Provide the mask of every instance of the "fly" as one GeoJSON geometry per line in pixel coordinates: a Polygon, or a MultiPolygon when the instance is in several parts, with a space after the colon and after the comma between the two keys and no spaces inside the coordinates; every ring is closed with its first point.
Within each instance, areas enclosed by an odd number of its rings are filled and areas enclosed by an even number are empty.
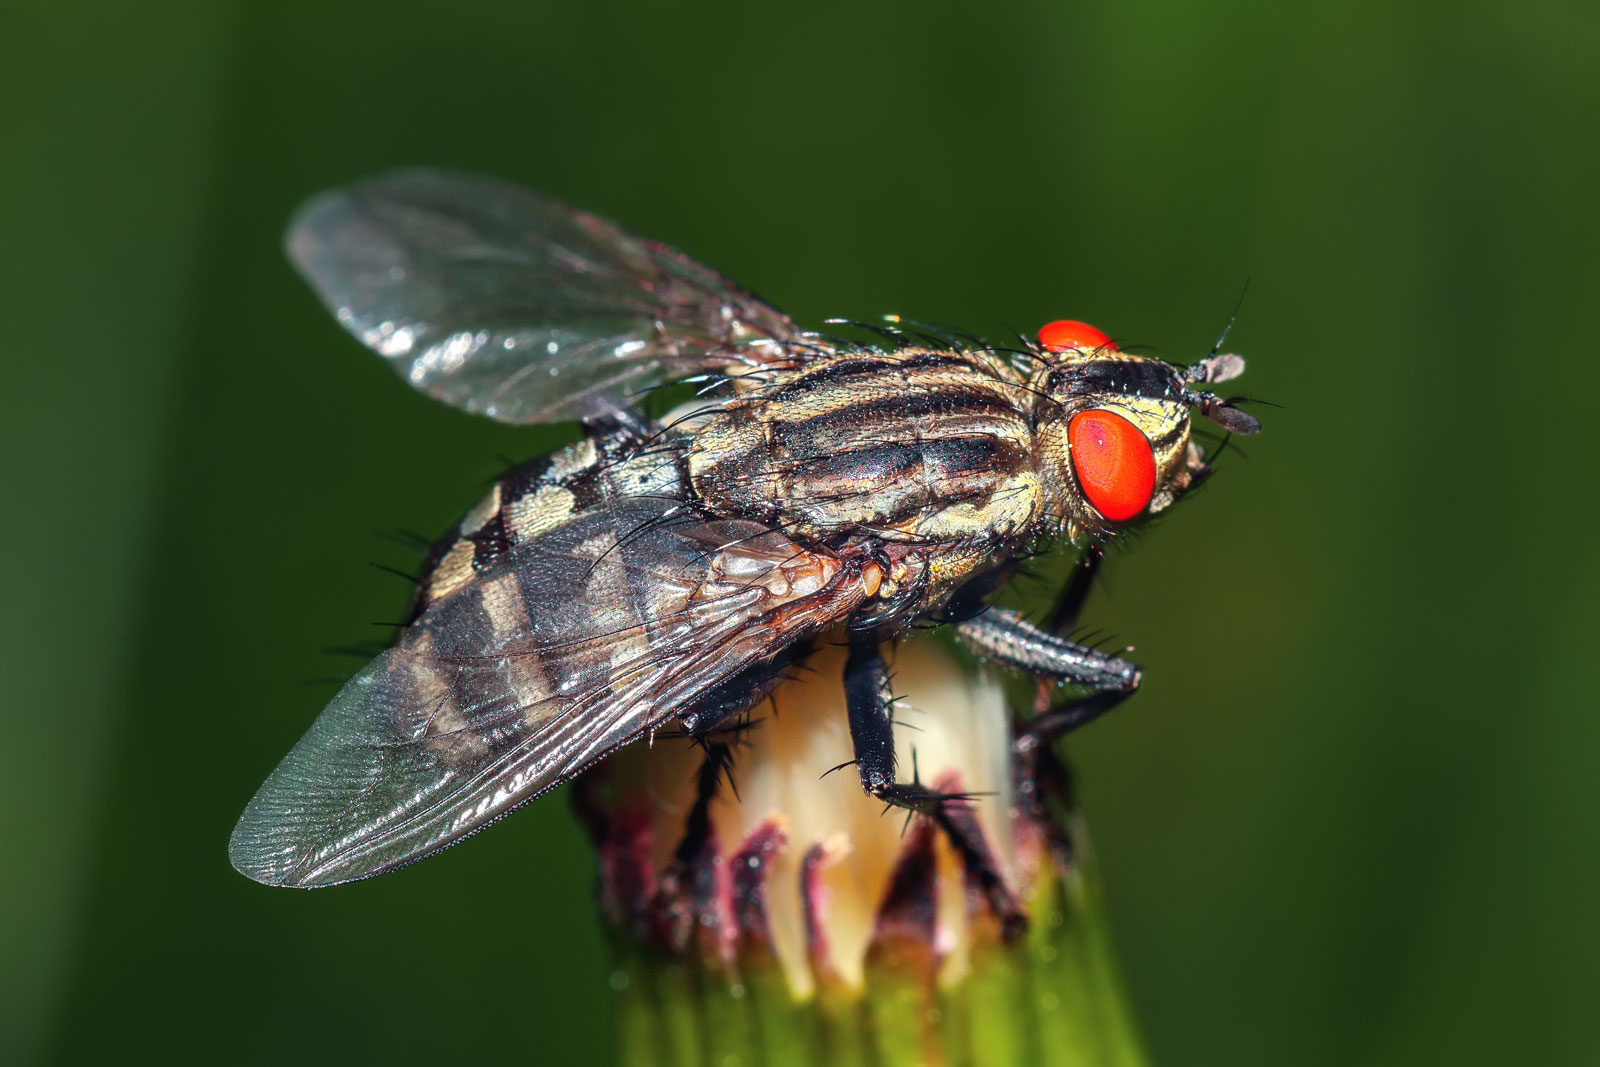
{"type": "MultiPolygon", "coordinates": [[[[1127,699],[1141,680],[1136,666],[985,603],[1022,557],[1048,541],[1094,546],[1171,505],[1209,473],[1205,452],[1190,437],[1193,412],[1235,433],[1256,433],[1257,420],[1203,387],[1238,376],[1244,360],[1216,352],[1185,368],[1124,351],[1085,323],[1055,322],[1015,349],[892,322],[867,346],[800,330],[786,315],[684,255],[601,218],[489,178],[407,169],[315,197],[294,218],[287,242],[292,259],[342,325],[422,392],[459,408],[513,424],[582,420],[585,439],[505,475],[431,552],[407,629],[342,689],[250,801],[230,840],[233,865],[261,883],[314,887],[380,874],[452,844],[642,736],[670,726],[699,738],[739,720],[824,633],[842,631],[850,648],[843,683],[860,784],[869,794],[913,811],[936,812],[951,799],[897,774],[888,676],[879,646],[915,622],[944,622],[990,660],[1090,693],[1058,708],[1042,705],[1018,744],[1027,751],[1127,699]],[[701,399],[653,422],[628,401],[651,387],[685,379],[701,383],[701,399]]],[[[1087,584],[1073,581],[1056,621],[1071,615],[1087,584]]]]}

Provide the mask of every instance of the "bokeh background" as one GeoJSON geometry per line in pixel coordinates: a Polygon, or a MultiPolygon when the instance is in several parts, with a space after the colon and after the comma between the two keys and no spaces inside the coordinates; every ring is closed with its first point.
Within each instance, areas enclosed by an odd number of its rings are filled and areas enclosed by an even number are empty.
{"type": "Polygon", "coordinates": [[[332,325],[279,253],[285,217],[307,193],[403,162],[483,170],[552,192],[683,247],[810,322],[896,311],[995,334],[1080,317],[1181,362],[1208,349],[1250,278],[1232,347],[1249,355],[1248,392],[1281,404],[1209,488],[1110,565],[1089,617],[1136,644],[1149,680],[1138,700],[1070,745],[1103,863],[1129,987],[1156,1062],[1167,1064],[1591,1063],[1600,1058],[1592,1017],[1600,980],[1594,660],[1600,580],[1592,530],[1600,230],[1600,20],[1592,3],[1175,2],[833,4],[484,2],[12,2],[0,7],[0,302],[5,373],[0,820],[0,1036],[7,1061],[56,1060],[601,1059],[608,1051],[606,960],[591,909],[589,857],[562,802],[541,803],[466,846],[394,877],[315,895],[262,889],[231,872],[224,841],[243,802],[332,691],[321,679],[351,669],[323,648],[379,639],[407,590],[366,562],[406,563],[379,530],[442,531],[500,467],[558,439],[480,422],[417,397],[332,325]]]}

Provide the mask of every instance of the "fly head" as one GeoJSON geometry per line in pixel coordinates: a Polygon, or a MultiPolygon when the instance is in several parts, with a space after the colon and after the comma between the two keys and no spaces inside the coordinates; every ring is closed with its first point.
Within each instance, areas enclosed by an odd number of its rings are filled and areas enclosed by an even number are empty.
{"type": "Polygon", "coordinates": [[[1260,423],[1225,399],[1198,387],[1235,378],[1245,370],[1242,356],[1214,353],[1186,368],[1156,358],[1122,351],[1109,337],[1084,323],[1062,321],[1041,329],[1037,351],[1041,363],[1031,378],[1039,440],[1059,495],[1055,507],[1064,533],[1074,540],[1107,538],[1121,528],[1164,510],[1209,472],[1205,451],[1191,439],[1191,417],[1196,412],[1232,433],[1254,434],[1260,423]]]}

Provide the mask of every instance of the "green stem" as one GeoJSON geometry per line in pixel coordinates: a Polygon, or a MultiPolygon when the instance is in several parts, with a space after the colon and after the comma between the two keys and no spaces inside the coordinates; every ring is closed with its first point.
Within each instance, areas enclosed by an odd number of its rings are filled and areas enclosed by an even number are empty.
{"type": "Polygon", "coordinates": [[[698,1065],[714,1067],[823,1064],[827,1067],[912,1067],[920,1064],[1137,1067],[1145,1062],[1114,962],[1106,915],[1091,856],[1083,848],[1073,869],[1063,876],[1045,875],[1033,889],[1030,931],[1012,946],[994,942],[977,946],[969,973],[949,986],[933,987],[926,966],[869,965],[863,990],[858,995],[834,988],[797,1001],[777,967],[766,966],[736,979],[720,965],[654,953],[635,953],[624,960],[619,979],[619,1063],[627,1067],[698,1065]]]}

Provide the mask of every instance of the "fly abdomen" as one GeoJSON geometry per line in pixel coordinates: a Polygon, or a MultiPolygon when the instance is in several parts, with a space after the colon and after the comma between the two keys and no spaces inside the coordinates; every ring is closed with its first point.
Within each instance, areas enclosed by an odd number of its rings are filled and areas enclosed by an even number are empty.
{"type": "Polygon", "coordinates": [[[675,498],[683,494],[682,459],[684,440],[664,433],[645,443],[625,429],[582,441],[512,469],[435,545],[425,562],[411,618],[419,616],[429,605],[467,584],[472,578],[489,570],[498,560],[515,547],[549,533],[578,515],[606,501],[648,496],[675,498]]]}

